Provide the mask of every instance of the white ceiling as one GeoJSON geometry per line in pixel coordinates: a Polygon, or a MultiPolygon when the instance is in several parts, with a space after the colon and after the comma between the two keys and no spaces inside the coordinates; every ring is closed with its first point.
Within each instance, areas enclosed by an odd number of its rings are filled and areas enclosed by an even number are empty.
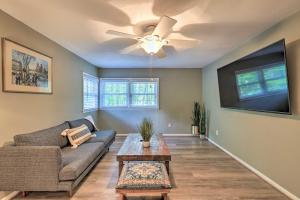
{"type": "Polygon", "coordinates": [[[4,11],[91,63],[99,67],[114,68],[154,67],[175,68],[201,68],[229,52],[241,44],[285,18],[299,10],[300,6],[300,0],[181,0],[1,0],[0,8],[4,11]],[[109,29],[136,34],[143,25],[155,22],[163,15],[167,15],[179,21],[174,27],[172,33],[168,38],[183,39],[199,39],[199,46],[193,49],[177,48],[166,48],[167,57],[162,59],[153,58],[152,63],[148,55],[126,55],[120,54],[120,50],[134,43],[132,39],[119,38],[105,33],[109,29]]]}

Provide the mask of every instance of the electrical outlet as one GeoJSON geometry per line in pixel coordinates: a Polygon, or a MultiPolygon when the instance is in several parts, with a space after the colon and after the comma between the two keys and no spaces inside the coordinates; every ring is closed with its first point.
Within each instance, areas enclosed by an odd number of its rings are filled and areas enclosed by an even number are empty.
{"type": "Polygon", "coordinates": [[[219,130],[217,129],[215,133],[216,133],[217,137],[219,134],[219,130]]]}
{"type": "Polygon", "coordinates": [[[169,128],[173,126],[172,125],[171,123],[168,123],[168,126],[169,128]]]}

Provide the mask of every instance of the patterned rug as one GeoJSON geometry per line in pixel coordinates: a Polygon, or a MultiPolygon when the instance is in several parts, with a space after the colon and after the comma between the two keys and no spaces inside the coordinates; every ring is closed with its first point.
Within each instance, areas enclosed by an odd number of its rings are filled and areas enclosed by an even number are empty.
{"type": "Polygon", "coordinates": [[[172,187],[170,183],[169,177],[167,173],[165,165],[163,163],[150,161],[144,162],[146,161],[136,161],[134,162],[130,162],[124,165],[123,169],[119,178],[118,184],[117,184],[116,188],[121,189],[168,189],[172,187]]]}

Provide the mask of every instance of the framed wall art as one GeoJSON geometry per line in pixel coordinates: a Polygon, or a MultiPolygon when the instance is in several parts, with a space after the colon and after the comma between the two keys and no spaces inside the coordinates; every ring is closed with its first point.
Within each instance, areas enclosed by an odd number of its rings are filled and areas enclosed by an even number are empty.
{"type": "Polygon", "coordinates": [[[39,52],[5,38],[2,38],[2,68],[3,90],[5,92],[37,93],[52,94],[52,58],[39,52]]]}

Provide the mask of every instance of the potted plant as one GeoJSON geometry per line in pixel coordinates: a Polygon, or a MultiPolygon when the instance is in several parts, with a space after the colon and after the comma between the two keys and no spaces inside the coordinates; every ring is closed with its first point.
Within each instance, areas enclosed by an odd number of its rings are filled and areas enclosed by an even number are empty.
{"type": "Polygon", "coordinates": [[[204,104],[201,109],[201,113],[200,116],[201,114],[200,123],[200,137],[201,139],[205,139],[206,135],[206,112],[204,104]]]}
{"type": "Polygon", "coordinates": [[[200,108],[201,110],[199,102],[194,102],[194,107],[192,113],[192,134],[194,135],[198,135],[199,133],[200,116],[200,108]]]}
{"type": "Polygon", "coordinates": [[[140,134],[143,140],[142,143],[143,141],[143,147],[146,148],[150,147],[150,140],[153,134],[153,124],[151,120],[146,118],[144,118],[142,122],[138,128],[140,134]]]}

